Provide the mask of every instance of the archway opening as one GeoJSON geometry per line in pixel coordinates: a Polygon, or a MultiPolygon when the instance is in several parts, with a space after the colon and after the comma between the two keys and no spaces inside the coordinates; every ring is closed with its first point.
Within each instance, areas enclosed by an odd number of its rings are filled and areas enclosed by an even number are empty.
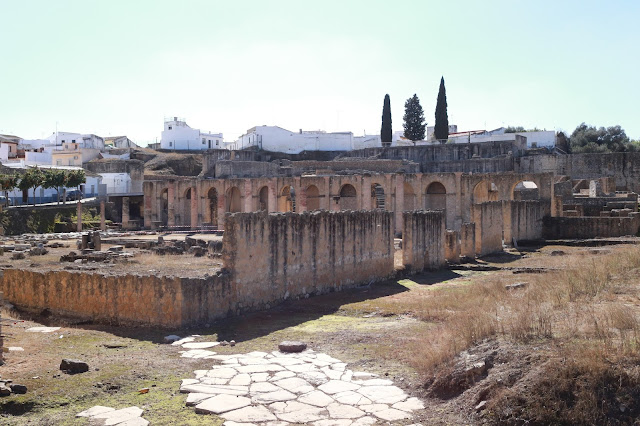
{"type": "Polygon", "coordinates": [[[357,210],[357,192],[354,186],[350,184],[346,184],[341,187],[339,198],[339,202],[340,210],[357,210]]]}
{"type": "Polygon", "coordinates": [[[168,224],[168,189],[164,189],[161,194],[160,211],[160,217],[159,219],[162,225],[165,226],[168,224]]]}
{"type": "Polygon", "coordinates": [[[473,204],[479,204],[484,202],[493,201],[498,201],[499,197],[498,189],[495,183],[485,180],[480,182],[474,187],[473,194],[473,204]]]}
{"type": "Polygon", "coordinates": [[[295,194],[291,186],[286,185],[281,189],[278,201],[278,211],[283,212],[291,212],[295,211],[295,194]]]}
{"type": "Polygon", "coordinates": [[[185,191],[184,200],[184,204],[182,222],[185,226],[191,226],[191,208],[192,190],[193,189],[189,188],[185,191]]]}
{"type": "Polygon", "coordinates": [[[539,191],[538,187],[536,183],[532,181],[522,181],[517,183],[514,187],[512,195],[513,200],[519,201],[528,200],[539,200],[539,191]]]}
{"type": "Polygon", "coordinates": [[[320,198],[319,189],[315,185],[311,185],[306,188],[306,194],[307,210],[311,211],[320,209],[320,198]]]}
{"type": "Polygon", "coordinates": [[[377,183],[373,183],[371,187],[371,205],[373,209],[379,209],[384,210],[386,206],[385,194],[384,189],[381,185],[377,183]]]}
{"type": "Polygon", "coordinates": [[[440,182],[433,182],[426,188],[425,201],[425,209],[432,210],[446,210],[446,189],[444,185],[440,182]]]}
{"type": "Polygon", "coordinates": [[[208,222],[212,225],[217,225],[218,221],[218,196],[216,188],[210,188],[207,194],[208,204],[208,222]]]}
{"type": "Polygon", "coordinates": [[[416,209],[416,195],[414,191],[412,186],[408,183],[404,182],[403,188],[404,192],[403,199],[404,197],[403,206],[403,211],[411,211],[416,209]]]}
{"type": "Polygon", "coordinates": [[[226,211],[231,213],[236,212],[241,212],[241,198],[239,189],[234,186],[227,190],[226,199],[226,211]]]}
{"type": "Polygon", "coordinates": [[[258,197],[258,203],[257,210],[260,211],[266,211],[268,212],[268,186],[264,186],[260,189],[258,197]]]}

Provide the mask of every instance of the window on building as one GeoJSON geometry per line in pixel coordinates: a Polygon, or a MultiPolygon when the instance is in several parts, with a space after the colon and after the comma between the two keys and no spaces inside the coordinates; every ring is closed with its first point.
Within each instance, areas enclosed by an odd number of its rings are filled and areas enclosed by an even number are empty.
{"type": "Polygon", "coordinates": [[[170,126],[169,125],[168,130],[172,130],[172,127],[170,126]]]}
{"type": "Polygon", "coordinates": [[[169,142],[169,146],[171,147],[172,146],[172,142],[169,142]]]}
{"type": "Polygon", "coordinates": [[[202,144],[205,144],[206,141],[205,138],[202,138],[202,144]]]}
{"type": "Polygon", "coordinates": [[[72,143],[75,143],[77,141],[73,140],[72,139],[72,143]]]}
{"type": "Polygon", "coordinates": [[[216,140],[216,146],[219,146],[219,140],[216,140]]]}
{"type": "Polygon", "coordinates": [[[76,160],[78,159],[78,156],[74,156],[73,159],[76,160]]]}
{"type": "Polygon", "coordinates": [[[56,161],[56,165],[58,166],[62,165],[62,161],[59,159],[57,160],[56,161]]]}
{"type": "Polygon", "coordinates": [[[62,143],[65,143],[65,140],[62,140],[62,143]]]}

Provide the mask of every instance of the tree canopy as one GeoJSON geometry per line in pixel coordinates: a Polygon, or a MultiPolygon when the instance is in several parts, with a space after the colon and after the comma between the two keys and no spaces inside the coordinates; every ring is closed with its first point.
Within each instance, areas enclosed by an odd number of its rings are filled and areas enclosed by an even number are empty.
{"type": "Polygon", "coordinates": [[[426,124],[424,120],[424,111],[416,94],[415,94],[405,102],[404,125],[403,123],[404,131],[404,137],[405,137],[413,141],[424,140],[425,134],[426,124]]]}
{"type": "Polygon", "coordinates": [[[598,128],[582,123],[574,130],[570,137],[570,145],[572,153],[597,153],[620,152],[630,152],[638,150],[637,144],[632,143],[620,125],[598,128]]]}
{"type": "Polygon", "coordinates": [[[535,127],[531,129],[525,129],[524,127],[520,126],[509,126],[505,129],[505,133],[513,133],[534,132],[538,132],[542,130],[536,127],[535,127]]]}
{"type": "Polygon", "coordinates": [[[442,76],[438,93],[435,114],[435,122],[434,133],[435,139],[440,140],[444,140],[448,139],[449,131],[449,127],[447,109],[446,91],[443,77],[442,76]]]}
{"type": "Polygon", "coordinates": [[[390,98],[388,94],[386,94],[384,99],[383,108],[381,130],[381,143],[392,143],[392,124],[390,104],[390,98]]]}

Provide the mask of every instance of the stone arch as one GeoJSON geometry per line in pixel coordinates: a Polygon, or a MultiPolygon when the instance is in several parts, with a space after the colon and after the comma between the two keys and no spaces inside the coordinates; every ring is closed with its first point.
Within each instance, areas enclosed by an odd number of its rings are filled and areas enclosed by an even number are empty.
{"type": "Polygon", "coordinates": [[[380,209],[385,210],[386,206],[386,197],[384,189],[382,185],[374,182],[371,187],[371,205],[373,209],[380,209]]]}
{"type": "Polygon", "coordinates": [[[403,203],[403,211],[411,211],[417,209],[416,202],[416,195],[411,184],[404,182],[403,187],[404,194],[403,195],[404,200],[403,203]]]}
{"type": "Polygon", "coordinates": [[[160,221],[163,226],[166,226],[168,223],[168,206],[169,202],[168,197],[168,189],[164,189],[161,193],[160,217],[160,221]]]}
{"type": "Polygon", "coordinates": [[[258,196],[258,201],[257,210],[260,211],[267,211],[268,213],[268,198],[269,190],[267,186],[263,186],[259,191],[258,196]]]}
{"type": "Polygon", "coordinates": [[[539,190],[538,186],[534,181],[526,180],[521,180],[512,186],[511,197],[515,201],[532,200],[539,200],[539,190]]]}
{"type": "Polygon", "coordinates": [[[241,212],[241,198],[240,191],[237,186],[232,186],[227,190],[226,195],[226,203],[225,207],[227,212],[241,212]]]}
{"type": "Polygon", "coordinates": [[[340,210],[357,210],[357,192],[354,186],[350,184],[345,184],[340,188],[339,198],[339,202],[340,210]]]}
{"type": "Polygon", "coordinates": [[[440,182],[436,181],[429,184],[425,192],[425,209],[432,210],[446,210],[446,200],[447,192],[445,186],[440,182]]]}
{"type": "Polygon", "coordinates": [[[318,187],[314,185],[309,185],[305,191],[306,194],[307,210],[311,211],[320,209],[320,195],[318,187]]]}
{"type": "Polygon", "coordinates": [[[477,204],[490,201],[499,201],[499,192],[496,184],[488,180],[483,180],[475,185],[473,192],[473,196],[472,203],[477,204]]]}
{"type": "Polygon", "coordinates": [[[295,193],[292,187],[286,184],[281,190],[278,199],[278,212],[295,212],[295,193]]]}
{"type": "Polygon", "coordinates": [[[213,225],[217,225],[218,221],[218,194],[216,188],[210,188],[207,193],[208,206],[208,222],[213,225]]]}

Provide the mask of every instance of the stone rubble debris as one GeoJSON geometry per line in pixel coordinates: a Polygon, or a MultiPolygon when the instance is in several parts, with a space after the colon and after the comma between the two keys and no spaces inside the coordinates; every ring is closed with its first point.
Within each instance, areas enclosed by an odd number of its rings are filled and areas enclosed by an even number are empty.
{"type": "Polygon", "coordinates": [[[79,360],[67,359],[62,359],[60,366],[60,370],[68,374],[74,374],[83,373],[89,371],[89,367],[87,363],[79,360]]]}
{"type": "Polygon", "coordinates": [[[195,407],[197,413],[218,415],[224,419],[227,426],[244,425],[311,424],[315,426],[334,425],[356,426],[373,424],[379,422],[397,422],[411,419],[415,411],[424,409],[424,404],[417,398],[411,397],[389,380],[377,378],[375,374],[351,371],[346,364],[330,356],[307,349],[300,352],[290,353],[279,351],[269,353],[257,351],[245,354],[231,355],[205,355],[206,359],[214,359],[222,363],[213,366],[211,370],[195,370],[195,379],[184,379],[180,388],[180,393],[188,393],[186,405],[195,407]]]}

